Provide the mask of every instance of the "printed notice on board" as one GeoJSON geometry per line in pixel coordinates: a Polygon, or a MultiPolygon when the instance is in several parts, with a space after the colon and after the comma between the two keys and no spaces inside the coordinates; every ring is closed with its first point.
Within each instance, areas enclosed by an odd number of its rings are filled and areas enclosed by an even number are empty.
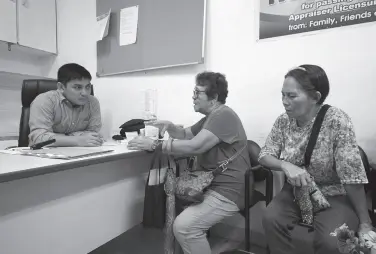
{"type": "Polygon", "coordinates": [[[97,17],[98,32],[98,36],[97,41],[99,41],[101,40],[108,35],[109,24],[109,20],[111,12],[111,8],[108,12],[101,15],[97,17]]]}
{"type": "Polygon", "coordinates": [[[123,46],[132,44],[136,43],[137,38],[138,16],[138,10],[139,6],[134,6],[132,7],[124,8],[120,10],[120,21],[119,42],[120,46],[123,46]]]}

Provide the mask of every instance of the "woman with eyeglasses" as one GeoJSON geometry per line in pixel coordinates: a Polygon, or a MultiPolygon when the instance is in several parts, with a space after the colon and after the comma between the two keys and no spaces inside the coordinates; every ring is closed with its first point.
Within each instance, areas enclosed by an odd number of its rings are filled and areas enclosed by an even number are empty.
{"type": "Polygon", "coordinates": [[[250,168],[250,160],[247,149],[243,149],[247,143],[247,137],[241,121],[235,112],[229,107],[225,105],[228,92],[228,82],[222,73],[204,72],[196,75],[196,84],[192,97],[195,111],[204,115],[202,119],[192,126],[187,128],[182,128],[169,121],[155,121],[150,124],[159,128],[162,135],[167,131],[171,139],[167,141],[152,140],[146,137],[138,137],[130,141],[128,145],[129,149],[136,149],[151,150],[160,149],[164,152],[173,155],[197,156],[197,170],[209,170],[214,169],[223,161],[227,160],[239,151],[237,158],[228,164],[226,171],[216,176],[207,190],[202,203],[191,205],[178,215],[174,222],[173,231],[185,254],[211,254],[211,250],[206,237],[207,230],[225,218],[233,215],[244,207],[244,176],[246,169],[250,168]],[[169,141],[171,145],[167,145],[169,141]]]}
{"type": "MultiPolygon", "coordinates": [[[[316,214],[313,221],[313,248],[315,254],[332,254],[339,253],[336,237],[330,236],[331,232],[345,223],[353,230],[358,230],[360,237],[372,229],[371,221],[368,212],[364,188],[364,184],[368,183],[366,173],[362,163],[351,119],[343,110],[331,106],[326,113],[310,161],[309,168],[304,168],[304,156],[313,125],[317,115],[329,93],[329,81],[325,72],[321,67],[314,65],[302,65],[286,73],[282,89],[282,102],[286,112],[278,117],[259,155],[259,162],[264,166],[285,173],[287,180],[281,191],[272,201],[266,209],[263,220],[266,238],[271,254],[288,254],[296,252],[291,232],[287,225],[301,218],[299,207],[295,201],[294,188],[306,185],[313,179],[331,207],[316,214]]],[[[295,253],[307,253],[307,249],[295,253]]]]}

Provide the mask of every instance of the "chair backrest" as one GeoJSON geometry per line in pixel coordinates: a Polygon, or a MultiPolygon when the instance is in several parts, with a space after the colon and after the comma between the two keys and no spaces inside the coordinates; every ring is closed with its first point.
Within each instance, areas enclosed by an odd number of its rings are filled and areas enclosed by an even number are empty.
{"type": "Polygon", "coordinates": [[[361,158],[367,175],[368,181],[369,179],[369,184],[366,184],[365,186],[365,190],[368,191],[368,190],[373,183],[371,183],[372,178],[371,175],[371,168],[369,163],[368,158],[366,154],[363,149],[359,146],[358,146],[360,153],[361,158]]]}
{"type": "MultiPolygon", "coordinates": [[[[253,167],[256,167],[260,165],[258,161],[259,154],[261,150],[260,146],[255,142],[251,140],[248,140],[247,142],[247,146],[250,159],[252,168],[253,167]]],[[[263,181],[267,178],[268,174],[263,170],[253,170],[254,181],[258,182],[263,181]]]]}
{"type": "Polygon", "coordinates": [[[57,80],[24,80],[23,82],[21,94],[22,108],[19,129],[19,133],[18,146],[23,147],[28,146],[29,141],[28,136],[30,132],[29,123],[30,110],[30,106],[33,100],[40,94],[48,91],[57,89],[57,80]]]}
{"type": "Polygon", "coordinates": [[[248,152],[250,157],[251,162],[251,166],[253,167],[259,165],[258,158],[259,154],[261,150],[260,146],[255,142],[250,140],[248,140],[247,143],[248,152]]]}
{"type": "MultiPolygon", "coordinates": [[[[18,146],[23,147],[28,146],[29,142],[28,136],[30,132],[29,124],[30,110],[30,106],[33,101],[39,94],[44,93],[48,91],[57,89],[57,80],[37,79],[33,79],[31,80],[24,80],[23,82],[21,94],[22,108],[19,129],[19,133],[18,146]]],[[[90,93],[93,95],[93,86],[90,93]]]]}

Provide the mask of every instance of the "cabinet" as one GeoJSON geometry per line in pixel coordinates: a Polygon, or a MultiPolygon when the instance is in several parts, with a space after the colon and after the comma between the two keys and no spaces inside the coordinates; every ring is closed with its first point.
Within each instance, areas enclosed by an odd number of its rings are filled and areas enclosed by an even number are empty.
{"type": "Polygon", "coordinates": [[[18,44],[32,48],[52,53],[56,53],[56,4],[55,0],[18,0],[17,7],[18,29],[17,31],[18,35],[18,44]]]}
{"type": "Polygon", "coordinates": [[[56,1],[54,0],[0,0],[0,40],[13,43],[17,43],[19,45],[51,53],[57,53],[57,33],[56,26],[57,28],[56,1]]]}
{"type": "Polygon", "coordinates": [[[5,41],[13,43],[17,43],[17,28],[16,9],[17,11],[16,4],[16,0],[0,0],[0,39],[1,41],[5,41]]]}

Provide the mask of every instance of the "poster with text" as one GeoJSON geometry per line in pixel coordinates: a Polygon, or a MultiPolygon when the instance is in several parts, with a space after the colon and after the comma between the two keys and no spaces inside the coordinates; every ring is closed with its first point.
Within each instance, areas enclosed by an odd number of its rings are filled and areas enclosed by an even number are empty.
{"type": "Polygon", "coordinates": [[[287,35],[307,32],[364,23],[371,22],[376,20],[376,0],[260,0],[260,6],[259,11],[260,16],[259,29],[259,39],[263,39],[287,35]]]}

